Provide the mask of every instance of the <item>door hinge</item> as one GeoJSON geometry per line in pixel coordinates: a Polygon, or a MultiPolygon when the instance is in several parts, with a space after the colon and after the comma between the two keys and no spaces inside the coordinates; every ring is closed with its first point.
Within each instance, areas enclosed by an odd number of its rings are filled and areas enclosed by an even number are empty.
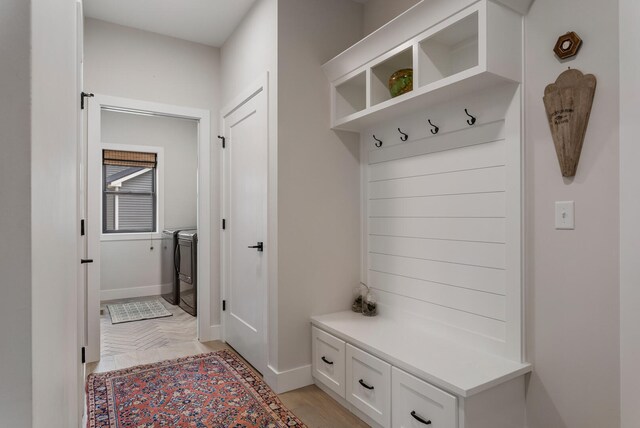
{"type": "Polygon", "coordinates": [[[81,363],[86,363],[86,352],[85,347],[82,347],[81,350],[81,363]]]}
{"type": "Polygon", "coordinates": [[[85,221],[83,218],[80,223],[80,232],[81,236],[84,236],[85,234],[85,221]]]}
{"type": "Polygon", "coordinates": [[[90,98],[94,97],[94,95],[93,93],[81,92],[81,101],[80,106],[81,104],[81,109],[84,110],[85,106],[85,98],[90,98]]]}
{"type": "Polygon", "coordinates": [[[223,136],[219,136],[217,137],[221,140],[222,144],[222,145],[223,150],[226,146],[226,138],[223,136]]]}
{"type": "Polygon", "coordinates": [[[225,311],[226,311],[226,300],[223,300],[222,303],[222,310],[225,311]]]}
{"type": "Polygon", "coordinates": [[[222,230],[226,230],[226,219],[222,219],[222,230]]]}

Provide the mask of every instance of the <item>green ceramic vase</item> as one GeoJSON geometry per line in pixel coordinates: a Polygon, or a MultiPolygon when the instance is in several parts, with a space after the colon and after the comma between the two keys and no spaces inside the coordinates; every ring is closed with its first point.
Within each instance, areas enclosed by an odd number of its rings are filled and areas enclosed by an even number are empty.
{"type": "Polygon", "coordinates": [[[388,85],[392,99],[400,95],[404,94],[413,90],[413,69],[403,69],[397,71],[390,77],[388,85]]]}

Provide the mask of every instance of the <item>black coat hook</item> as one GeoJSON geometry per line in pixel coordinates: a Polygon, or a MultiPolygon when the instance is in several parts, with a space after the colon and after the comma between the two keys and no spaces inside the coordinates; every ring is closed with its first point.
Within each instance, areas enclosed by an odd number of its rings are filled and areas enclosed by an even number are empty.
{"type": "Polygon", "coordinates": [[[400,128],[398,128],[398,132],[399,130],[400,134],[402,134],[400,138],[403,142],[407,141],[409,137],[407,133],[402,132],[400,128]]]}
{"type": "Polygon", "coordinates": [[[436,133],[437,135],[439,131],[439,127],[433,124],[429,118],[428,120],[429,124],[434,128],[432,130],[431,128],[431,133],[435,135],[436,133]]]}
{"type": "Polygon", "coordinates": [[[468,119],[467,122],[470,126],[474,125],[475,124],[477,119],[469,113],[467,109],[465,109],[465,113],[472,119],[468,119]]]}
{"type": "Polygon", "coordinates": [[[383,145],[383,141],[379,140],[375,135],[373,135],[373,139],[376,140],[375,146],[379,148],[383,145]]]}

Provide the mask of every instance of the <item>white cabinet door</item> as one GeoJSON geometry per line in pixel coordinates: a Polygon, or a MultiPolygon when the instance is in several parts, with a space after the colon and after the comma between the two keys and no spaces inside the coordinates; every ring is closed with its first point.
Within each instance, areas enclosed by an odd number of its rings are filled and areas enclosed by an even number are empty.
{"type": "Polygon", "coordinates": [[[393,428],[457,428],[457,398],[427,383],[394,367],[392,371],[392,400],[393,428]]]}
{"type": "Polygon", "coordinates": [[[325,385],[340,396],[345,398],[345,342],[315,327],[312,327],[312,358],[313,374],[314,378],[325,385]]]}
{"type": "Polygon", "coordinates": [[[359,349],[347,344],[346,349],[346,390],[347,400],[359,410],[384,427],[390,427],[391,399],[391,365],[359,349]]]}

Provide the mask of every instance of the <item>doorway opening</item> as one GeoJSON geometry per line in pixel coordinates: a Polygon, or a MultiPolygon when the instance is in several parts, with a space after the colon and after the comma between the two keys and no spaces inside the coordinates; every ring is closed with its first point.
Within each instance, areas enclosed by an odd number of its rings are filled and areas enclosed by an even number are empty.
{"type": "Polygon", "coordinates": [[[86,307],[87,320],[86,361],[115,366],[115,358],[133,358],[144,364],[146,352],[150,359],[157,359],[157,352],[181,352],[175,348],[196,347],[199,343],[212,340],[210,291],[211,283],[210,263],[198,262],[211,259],[211,192],[210,113],[206,111],[100,95],[96,95],[89,106],[86,171],[87,183],[87,250],[93,261],[88,271],[86,307]]]}

